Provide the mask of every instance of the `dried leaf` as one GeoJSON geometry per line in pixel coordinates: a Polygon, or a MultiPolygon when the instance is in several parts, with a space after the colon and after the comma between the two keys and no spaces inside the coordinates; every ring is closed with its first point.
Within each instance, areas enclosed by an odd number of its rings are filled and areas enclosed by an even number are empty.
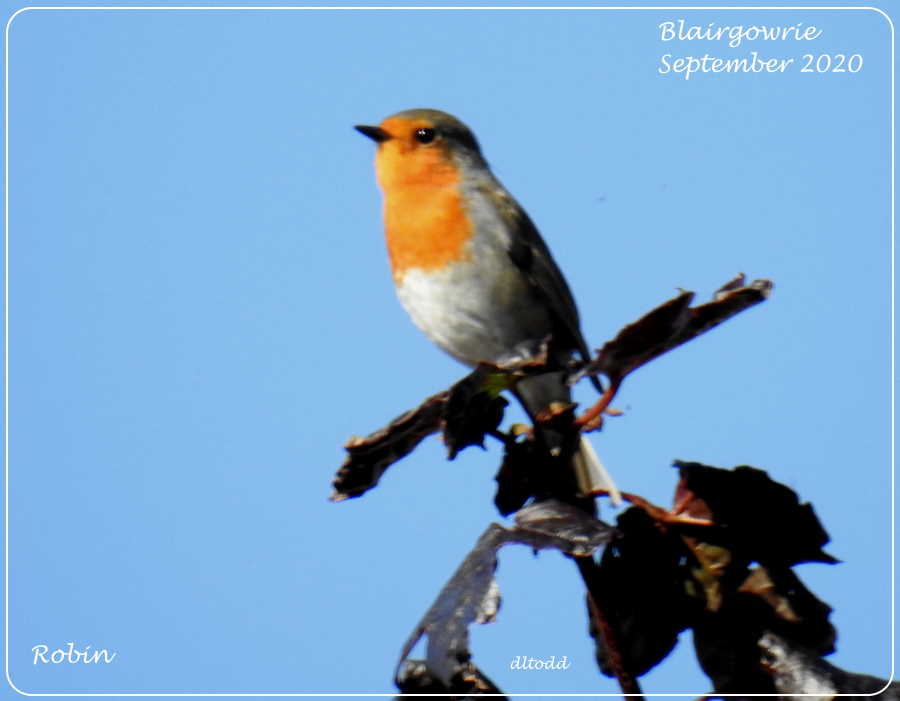
{"type": "Polygon", "coordinates": [[[834,651],[837,634],[829,619],[833,608],[821,601],[810,591],[789,567],[770,567],[765,570],[772,587],[769,592],[753,591],[756,596],[767,603],[771,611],[766,616],[768,629],[786,636],[823,656],[834,651]],[[777,603],[773,607],[773,600],[777,603]]]}
{"type": "Polygon", "coordinates": [[[723,583],[728,567],[733,563],[730,551],[720,546],[699,542],[695,538],[685,537],[684,540],[695,557],[698,564],[692,571],[695,580],[700,584],[704,591],[707,611],[716,612],[721,608],[723,600],[723,583]]]}
{"type": "Polygon", "coordinates": [[[715,612],[706,612],[693,621],[693,639],[698,661],[705,674],[712,679],[715,694],[748,694],[775,693],[773,681],[760,667],[757,642],[771,616],[771,609],[761,598],[740,594],[732,596],[725,595],[720,609],[715,612]]]}
{"type": "MultiPolygon", "coordinates": [[[[604,610],[618,633],[618,644],[626,672],[636,676],[643,675],[666,657],[676,644],[680,632],[689,626],[696,613],[703,605],[702,601],[691,595],[684,583],[690,579],[690,573],[684,562],[684,545],[678,535],[661,526],[640,508],[632,507],[619,516],[617,522],[618,537],[604,550],[600,560],[598,581],[603,587],[604,610]]],[[[597,627],[592,615],[592,634],[595,638],[598,663],[606,676],[613,675],[603,640],[596,633],[597,627]]]]}
{"type": "Polygon", "coordinates": [[[533,471],[536,457],[534,441],[509,442],[506,446],[503,460],[495,478],[498,485],[494,500],[495,505],[500,513],[505,516],[515,512],[524,506],[534,493],[533,481],[533,471]]]}
{"type": "MultiPolygon", "coordinates": [[[[390,465],[409,454],[425,437],[442,429],[450,460],[454,458],[462,449],[470,445],[483,446],[484,435],[495,430],[502,420],[504,408],[508,402],[499,393],[515,384],[522,371],[511,371],[498,366],[482,365],[451,388],[431,396],[416,409],[408,411],[383,428],[365,437],[353,437],[343,446],[348,454],[332,482],[334,489],[329,499],[337,501],[360,496],[375,486],[390,465]]],[[[514,366],[534,373],[540,366],[536,360],[514,366]]]]}
{"type": "Polygon", "coordinates": [[[756,280],[748,286],[743,286],[744,279],[742,275],[737,277],[718,290],[713,301],[696,307],[690,307],[695,295],[691,292],[685,291],[622,329],[616,337],[601,348],[596,358],[570,379],[575,382],[587,375],[602,373],[618,384],[630,372],[657,357],[705,332],[734,315],[766,299],[774,286],[767,280],[756,280]]]}
{"type": "Polygon", "coordinates": [[[395,682],[401,693],[409,695],[444,694],[454,694],[448,698],[452,701],[456,699],[461,700],[473,698],[478,695],[491,694],[501,699],[506,699],[493,682],[476,667],[470,663],[464,664],[451,680],[449,685],[444,684],[429,673],[425,660],[405,660],[396,677],[395,682]]]}
{"type": "Polygon", "coordinates": [[[832,699],[836,694],[853,695],[849,698],[875,695],[881,701],[900,701],[900,683],[865,675],[847,672],[822,659],[816,653],[770,631],[766,631],[760,637],[758,642],[762,659],[762,667],[772,676],[777,693],[784,695],[813,695],[812,699],[832,699]]]}
{"type": "Polygon", "coordinates": [[[727,532],[726,544],[747,561],[757,561],[763,564],[792,565],[804,562],[834,563],[838,561],[823,551],[821,547],[829,542],[829,538],[810,505],[800,503],[796,493],[788,487],[772,480],[764,471],[748,466],[741,466],[728,470],[692,463],[676,461],[675,465],[679,470],[685,487],[708,506],[716,524],[727,532]]]}
{"type": "Polygon", "coordinates": [[[501,380],[506,379],[502,374],[498,379],[497,371],[483,364],[451,388],[443,414],[444,423],[443,438],[448,450],[448,459],[453,460],[462,449],[474,445],[483,448],[485,435],[496,430],[503,418],[504,410],[508,403],[498,392],[507,388],[501,380]]]}
{"type": "Polygon", "coordinates": [[[425,437],[439,430],[448,395],[446,391],[431,396],[416,409],[405,413],[393,421],[390,425],[363,438],[353,436],[344,447],[348,454],[332,483],[334,490],[330,498],[333,502],[359,496],[375,486],[389,466],[412,451],[425,437]]]}
{"type": "Polygon", "coordinates": [[[712,522],[713,516],[711,511],[706,503],[691,491],[687,487],[684,480],[680,479],[676,487],[675,494],[673,501],[673,513],[686,516],[699,521],[703,521],[712,522]]]}
{"type": "Polygon", "coordinates": [[[728,470],[693,463],[675,462],[681,474],[675,503],[683,512],[702,513],[712,518],[711,526],[676,525],[694,561],[693,576],[706,601],[706,611],[693,622],[695,648],[703,670],[713,680],[716,693],[774,693],[773,681],[759,668],[757,641],[765,630],[779,632],[824,654],[832,649],[835,633],[829,619],[831,609],[807,590],[789,567],[805,561],[835,562],[820,549],[829,540],[808,504],[801,504],[795,492],[769,478],[764,471],[744,466],[728,470]],[[749,567],[754,560],[764,566],[753,571],[749,567]]]}
{"type": "Polygon", "coordinates": [[[603,522],[589,516],[584,511],[569,504],[554,500],[538,501],[522,509],[514,516],[518,527],[508,531],[510,540],[530,545],[536,549],[555,548],[573,556],[582,557],[590,555],[603,545],[609,542],[615,534],[615,530],[603,522]]]}
{"type": "Polygon", "coordinates": [[[764,567],[755,567],[750,574],[736,591],[743,593],[754,594],[768,603],[778,617],[789,623],[800,623],[801,619],[793,609],[788,597],[780,593],[764,567]]]}
{"type": "Polygon", "coordinates": [[[449,686],[453,677],[463,671],[471,656],[468,646],[468,627],[471,623],[493,621],[499,607],[500,595],[493,575],[497,564],[497,550],[508,543],[523,543],[535,549],[555,548],[572,555],[588,555],[613,538],[613,529],[572,506],[548,500],[523,509],[517,516],[518,525],[510,529],[491,524],[441,591],[404,646],[398,666],[401,670],[413,648],[423,635],[428,637],[425,665],[429,674],[441,684],[449,686]]]}

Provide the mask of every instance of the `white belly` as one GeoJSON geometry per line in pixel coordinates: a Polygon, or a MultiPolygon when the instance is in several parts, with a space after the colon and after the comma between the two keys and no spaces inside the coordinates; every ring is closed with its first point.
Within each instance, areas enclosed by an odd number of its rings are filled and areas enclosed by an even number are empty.
{"type": "Polygon", "coordinates": [[[414,322],[433,343],[464,364],[473,366],[480,362],[500,362],[519,357],[527,357],[552,330],[550,318],[542,304],[538,302],[523,275],[515,268],[504,250],[483,251],[440,272],[427,272],[417,269],[408,270],[397,288],[398,298],[414,322]],[[497,274],[498,269],[507,274],[497,274]]]}

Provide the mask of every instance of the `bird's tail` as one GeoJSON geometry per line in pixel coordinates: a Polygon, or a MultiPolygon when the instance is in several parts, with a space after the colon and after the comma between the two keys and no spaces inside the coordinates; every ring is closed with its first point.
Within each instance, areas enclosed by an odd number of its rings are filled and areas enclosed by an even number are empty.
{"type": "MultiPolygon", "coordinates": [[[[579,490],[583,495],[594,494],[601,491],[608,493],[613,504],[618,506],[622,501],[620,492],[587,438],[583,434],[573,458],[573,465],[579,490]]],[[[563,383],[564,373],[552,373],[531,378],[525,378],[518,383],[515,392],[533,421],[538,411],[554,402],[567,402],[571,400],[571,389],[563,383]]]]}
{"type": "Polygon", "coordinates": [[[586,436],[582,435],[577,449],[573,457],[573,465],[579,491],[584,494],[593,494],[600,491],[608,493],[612,504],[618,507],[622,502],[621,493],[586,436]]]}

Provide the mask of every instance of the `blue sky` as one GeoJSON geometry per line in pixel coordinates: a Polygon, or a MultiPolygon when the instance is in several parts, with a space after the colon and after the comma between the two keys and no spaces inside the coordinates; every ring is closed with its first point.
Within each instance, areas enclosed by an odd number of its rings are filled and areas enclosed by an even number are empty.
{"type": "MultiPolygon", "coordinates": [[[[9,30],[9,661],[14,684],[29,692],[392,692],[391,673],[404,639],[481,532],[499,517],[491,504],[499,450],[469,450],[448,464],[439,441],[431,438],[363,498],[335,505],[326,500],[348,436],[374,430],[465,372],[420,336],[395,300],[383,245],[372,144],[351,129],[409,107],[431,106],[455,113],[475,130],[496,173],[539,225],[579,302],[585,335],[594,347],[683,287],[704,298],[738,272],[775,281],[772,299],[635,373],[615,401],[625,415],[608,421],[593,443],[622,488],[668,505],[675,483],[672,459],[761,467],[815,505],[842,565],[801,565],[799,575],[832,607],[839,636],[835,665],[885,677],[891,668],[891,27],[874,11],[635,10],[521,11],[78,11],[50,10],[19,13],[9,30]],[[815,25],[823,34],[807,42],[660,41],[659,23],[681,19],[692,25],[815,25]],[[662,55],[742,57],[750,53],[797,60],[785,73],[660,75],[662,55]],[[33,665],[31,647],[70,642],[118,652],[110,665],[33,665]],[[862,57],[857,73],[801,73],[804,53],[862,57]]],[[[616,692],[615,684],[595,671],[577,572],[563,557],[507,548],[497,575],[505,599],[497,623],[473,631],[475,660],[507,693],[616,692]],[[566,673],[510,671],[515,655],[570,657],[566,673]]],[[[685,634],[676,654],[643,680],[647,694],[708,692],[685,634]]]]}

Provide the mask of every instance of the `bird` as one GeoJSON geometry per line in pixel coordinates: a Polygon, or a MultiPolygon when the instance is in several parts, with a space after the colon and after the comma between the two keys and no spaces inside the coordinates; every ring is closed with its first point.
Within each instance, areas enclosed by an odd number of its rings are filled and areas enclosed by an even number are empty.
{"type": "MultiPolygon", "coordinates": [[[[472,130],[452,114],[431,108],[416,108],[395,113],[375,125],[355,125],[355,129],[376,143],[375,171],[383,197],[383,215],[386,244],[397,297],[412,320],[431,342],[464,365],[475,368],[479,363],[506,364],[529,360],[549,335],[562,363],[577,353],[587,362],[590,355],[570,288],[531,218],[491,171],[472,130]]],[[[571,389],[566,383],[564,370],[521,379],[512,390],[532,420],[554,402],[571,402],[571,389]]],[[[587,439],[581,435],[572,460],[579,492],[586,495],[605,491],[617,505],[620,493],[587,439]]]]}

